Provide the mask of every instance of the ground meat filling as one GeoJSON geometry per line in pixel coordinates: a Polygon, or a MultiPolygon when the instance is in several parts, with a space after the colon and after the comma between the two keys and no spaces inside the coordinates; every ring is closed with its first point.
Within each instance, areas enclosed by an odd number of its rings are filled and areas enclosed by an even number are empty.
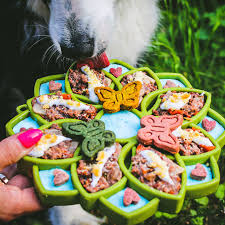
{"type": "MultiPolygon", "coordinates": [[[[157,110],[153,110],[153,114],[156,116],[167,115],[173,115],[180,114],[186,117],[190,118],[198,113],[203,107],[205,102],[204,97],[205,96],[199,93],[191,92],[189,93],[191,96],[188,102],[183,107],[178,110],[173,110],[172,108],[167,110],[164,110],[159,107],[157,110]]],[[[160,96],[160,97],[162,100],[160,106],[164,103],[163,102],[167,101],[171,95],[172,96],[175,93],[179,93],[175,91],[169,91],[165,94],[160,96]]]]}
{"type": "Polygon", "coordinates": [[[158,89],[157,85],[154,79],[148,76],[145,72],[140,71],[138,72],[124,76],[121,81],[121,84],[124,86],[129,83],[135,81],[140,81],[142,84],[142,88],[140,92],[140,103],[142,99],[145,95],[146,95],[158,89]]]}
{"type": "MultiPolygon", "coordinates": [[[[76,110],[70,109],[70,108],[63,105],[54,105],[50,107],[47,107],[43,109],[43,107],[41,108],[37,101],[37,97],[32,100],[32,104],[34,112],[39,114],[40,116],[48,121],[54,121],[60,119],[72,118],[81,120],[86,121],[88,121],[94,119],[97,113],[97,110],[93,105],[89,105],[89,108],[84,110],[76,110]]],[[[56,96],[62,96],[61,92],[58,92],[56,96]]],[[[50,95],[48,97],[50,98],[54,95],[50,95]]]]}
{"type": "MultiPolygon", "coordinates": [[[[86,96],[87,97],[89,97],[88,82],[88,76],[82,72],[83,71],[76,69],[77,70],[73,70],[71,69],[68,77],[71,87],[73,93],[86,96]]],[[[100,81],[102,85],[106,87],[110,86],[111,82],[111,80],[107,77],[105,76],[103,72],[95,70],[92,70],[100,81]]]]}
{"type": "Polygon", "coordinates": [[[181,174],[184,170],[183,168],[179,166],[160,152],[151,147],[144,147],[141,149],[137,150],[137,151],[136,155],[132,157],[132,174],[143,183],[146,184],[151,187],[163,192],[176,195],[177,194],[178,194],[181,187],[181,174]],[[140,153],[140,152],[144,150],[151,150],[155,152],[162,160],[166,162],[168,167],[169,167],[169,175],[172,180],[174,184],[173,185],[161,179],[160,178],[159,176],[154,173],[155,170],[140,153]]]}
{"type": "MultiPolygon", "coordinates": [[[[72,141],[64,141],[60,143],[59,144],[49,148],[44,154],[41,158],[46,159],[56,160],[57,159],[63,159],[72,158],[77,147],[79,143],[71,140],[72,141]]],[[[49,129],[44,130],[44,134],[53,134],[63,136],[62,131],[62,130],[57,124],[53,124],[51,128],[49,129]]]]}
{"type": "Polygon", "coordinates": [[[79,161],[79,165],[77,169],[77,174],[78,172],[79,179],[82,185],[88,192],[92,193],[97,192],[101,190],[103,190],[111,186],[119,181],[122,177],[122,173],[118,164],[118,159],[121,149],[122,148],[120,144],[116,143],[116,150],[113,154],[107,161],[103,168],[102,173],[102,175],[99,180],[96,186],[94,187],[91,185],[92,181],[92,174],[93,166],[96,162],[96,159],[91,161],[85,160],[81,160],[79,161]]]}
{"type": "MultiPolygon", "coordinates": [[[[180,151],[179,153],[184,156],[197,155],[201,154],[206,152],[206,149],[200,145],[199,145],[192,141],[191,142],[185,139],[186,138],[179,137],[178,138],[180,145],[180,151]]],[[[200,133],[199,132],[200,136],[205,137],[204,134],[200,133]]],[[[188,131],[192,129],[186,129],[188,131]]]]}

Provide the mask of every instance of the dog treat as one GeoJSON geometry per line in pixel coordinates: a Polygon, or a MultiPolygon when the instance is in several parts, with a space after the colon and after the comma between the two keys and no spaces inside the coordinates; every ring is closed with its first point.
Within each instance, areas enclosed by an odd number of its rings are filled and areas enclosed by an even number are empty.
{"type": "Polygon", "coordinates": [[[135,191],[132,189],[128,187],[125,190],[123,200],[124,205],[127,206],[128,206],[133,203],[133,204],[137,204],[140,200],[140,198],[136,191],[135,191]]]}
{"type": "Polygon", "coordinates": [[[111,131],[105,130],[105,126],[104,122],[95,119],[88,122],[78,121],[79,122],[69,123],[63,123],[62,128],[63,126],[63,133],[67,136],[71,137],[73,139],[80,141],[82,141],[82,153],[88,157],[92,158],[96,153],[105,148],[105,146],[110,146],[114,143],[116,138],[115,134],[111,131]]]}
{"type": "Polygon", "coordinates": [[[116,68],[110,68],[110,73],[117,78],[118,77],[122,74],[122,67],[118,67],[116,68]]]}
{"type": "Polygon", "coordinates": [[[49,83],[49,92],[51,93],[55,93],[62,90],[62,84],[54,81],[55,80],[51,80],[49,83]]]}
{"type": "Polygon", "coordinates": [[[206,170],[202,164],[198,163],[199,164],[196,164],[195,168],[192,170],[190,175],[192,179],[199,180],[203,180],[205,179],[207,175],[207,171],[206,170]]]}
{"type": "Polygon", "coordinates": [[[111,186],[117,182],[122,178],[122,173],[118,164],[118,158],[122,147],[119,143],[115,143],[115,144],[109,147],[104,148],[102,151],[99,151],[97,157],[91,160],[81,160],[79,161],[79,165],[77,169],[78,176],[81,183],[86,190],[91,193],[106,189],[107,188],[111,186]]]}
{"type": "Polygon", "coordinates": [[[60,119],[71,118],[83,120],[87,121],[95,118],[96,114],[97,114],[97,110],[94,106],[85,104],[71,99],[71,95],[67,94],[62,94],[62,93],[58,91],[56,95],[42,95],[33,99],[32,102],[33,111],[38,114],[45,119],[49,121],[52,121],[60,119]]]}
{"type": "Polygon", "coordinates": [[[183,129],[180,127],[177,128],[177,129],[172,132],[178,139],[180,147],[180,154],[183,155],[187,156],[192,155],[198,155],[212,150],[216,148],[212,143],[209,138],[205,137],[203,133],[201,133],[201,131],[193,127],[194,128],[183,129]]]}
{"type": "Polygon", "coordinates": [[[212,120],[214,121],[211,121],[206,118],[204,118],[202,122],[202,126],[205,130],[209,132],[210,131],[211,131],[215,128],[216,124],[216,121],[212,120]]]}
{"type": "Polygon", "coordinates": [[[35,157],[39,157],[45,159],[53,159],[51,160],[61,159],[72,158],[75,151],[78,145],[78,142],[74,141],[70,138],[63,136],[61,127],[56,129],[54,126],[49,129],[45,129],[43,132],[43,135],[39,142],[35,145],[33,149],[29,154],[29,156],[35,157]]]}
{"type": "Polygon", "coordinates": [[[167,80],[167,81],[163,88],[168,88],[177,87],[177,85],[173,82],[171,80],[167,80]]]}
{"type": "Polygon", "coordinates": [[[105,52],[93,58],[89,58],[84,61],[78,62],[77,65],[77,69],[79,69],[84,66],[87,65],[92,69],[102,69],[109,66],[110,64],[109,60],[105,52]]]}
{"type": "Polygon", "coordinates": [[[69,179],[69,175],[64,171],[59,169],[56,169],[53,171],[54,179],[53,181],[55,186],[60,186],[66,183],[69,179]]]}
{"type": "Polygon", "coordinates": [[[98,98],[95,93],[94,90],[95,87],[109,87],[112,81],[107,77],[105,75],[102,71],[98,71],[93,69],[91,69],[87,66],[84,66],[80,69],[72,70],[71,68],[69,74],[68,78],[73,93],[81,95],[88,97],[91,101],[96,102],[98,102],[98,98]]]}
{"type": "Polygon", "coordinates": [[[136,177],[143,183],[151,187],[164,192],[172,194],[178,194],[181,187],[181,179],[180,174],[183,173],[184,169],[178,165],[161,153],[150,146],[145,147],[139,143],[136,150],[136,155],[132,157],[132,168],[131,173],[136,177]]]}
{"type": "Polygon", "coordinates": [[[123,87],[121,91],[116,91],[108,87],[99,87],[95,88],[95,92],[97,95],[99,99],[103,104],[103,107],[107,113],[114,113],[120,111],[120,109],[125,110],[130,110],[134,108],[137,108],[139,104],[139,96],[141,88],[142,87],[141,82],[138,81],[130,83],[123,87]]]}
{"type": "Polygon", "coordinates": [[[127,85],[127,84],[132,82],[137,81],[141,82],[142,86],[141,91],[140,89],[139,104],[140,104],[144,96],[158,89],[157,85],[155,80],[149,76],[144,72],[140,71],[138,71],[132,74],[129,74],[123,77],[121,81],[121,83],[123,86],[127,85]]]}
{"type": "Polygon", "coordinates": [[[153,114],[157,116],[164,115],[173,115],[180,114],[184,116],[185,117],[190,118],[195,115],[203,108],[204,104],[204,94],[202,94],[194,92],[183,92],[169,91],[159,97],[162,99],[161,102],[160,106],[157,110],[153,110],[153,114]]]}
{"type": "Polygon", "coordinates": [[[140,143],[144,144],[145,145],[150,145],[152,144],[161,149],[168,151],[173,154],[178,153],[180,149],[179,147],[179,143],[177,137],[172,134],[173,129],[174,130],[181,125],[183,121],[183,117],[180,115],[168,116],[164,116],[156,117],[152,115],[148,115],[150,116],[144,116],[141,120],[141,125],[143,128],[138,131],[138,133],[137,137],[140,143]]]}

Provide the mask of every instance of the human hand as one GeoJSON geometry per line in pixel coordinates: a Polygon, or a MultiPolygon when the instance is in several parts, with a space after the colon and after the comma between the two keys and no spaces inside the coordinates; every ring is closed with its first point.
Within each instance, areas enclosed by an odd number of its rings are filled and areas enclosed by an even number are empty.
{"type": "Polygon", "coordinates": [[[37,129],[31,129],[23,133],[11,136],[5,139],[0,142],[0,176],[2,174],[6,176],[4,179],[0,180],[0,221],[9,221],[14,219],[24,214],[33,212],[41,210],[42,208],[35,194],[34,189],[31,185],[29,179],[24,176],[19,174],[15,175],[16,173],[16,162],[17,162],[31,151],[33,146],[39,141],[42,135],[42,131],[37,129]]]}

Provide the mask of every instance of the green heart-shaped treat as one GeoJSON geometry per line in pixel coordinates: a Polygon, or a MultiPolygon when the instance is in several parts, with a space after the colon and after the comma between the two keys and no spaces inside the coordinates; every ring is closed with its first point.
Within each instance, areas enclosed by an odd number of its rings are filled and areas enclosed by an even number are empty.
{"type": "Polygon", "coordinates": [[[83,141],[81,146],[82,152],[82,153],[88,157],[92,158],[98,152],[103,149],[107,146],[111,146],[115,141],[116,137],[114,132],[106,130],[105,129],[105,125],[103,121],[94,119],[88,122],[80,121],[75,122],[71,123],[63,123],[62,126],[63,130],[63,134],[69,137],[78,141],[83,141]]]}

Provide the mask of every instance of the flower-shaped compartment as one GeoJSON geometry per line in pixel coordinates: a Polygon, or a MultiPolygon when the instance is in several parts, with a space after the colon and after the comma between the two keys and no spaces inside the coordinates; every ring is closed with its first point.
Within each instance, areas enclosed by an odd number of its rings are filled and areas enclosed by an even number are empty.
{"type": "Polygon", "coordinates": [[[59,165],[55,166],[47,164],[43,164],[38,166],[36,165],[33,166],[33,175],[34,185],[38,194],[39,198],[43,204],[47,206],[62,205],[68,205],[75,204],[79,203],[79,193],[75,188],[74,184],[72,182],[71,174],[70,169],[70,165],[59,165]],[[53,174],[55,169],[57,169],[61,170],[67,174],[68,174],[69,178],[69,180],[64,183],[65,184],[55,186],[54,181],[54,174],[53,174]]]}
{"type": "Polygon", "coordinates": [[[195,168],[196,164],[188,165],[184,166],[186,167],[187,177],[187,184],[186,193],[187,197],[192,198],[200,198],[202,197],[216,192],[217,189],[220,181],[220,174],[218,165],[216,160],[214,156],[212,156],[207,160],[202,162],[203,167],[205,168],[207,175],[204,179],[200,180],[194,179],[190,176],[192,170],[195,168]]]}
{"type": "MultiPolygon", "coordinates": [[[[212,109],[210,108],[206,117],[202,119],[206,119],[205,118],[210,121],[216,121],[215,126],[212,130],[208,131],[207,132],[220,144],[221,148],[225,145],[225,119],[218,113],[212,109]]],[[[198,125],[199,126],[202,128],[203,128],[202,124],[202,120],[198,125]]]]}
{"type": "MultiPolygon", "coordinates": [[[[122,171],[129,181],[129,186],[136,191],[142,194],[142,196],[148,199],[151,199],[156,198],[160,199],[159,206],[159,210],[171,213],[177,213],[181,210],[183,203],[185,195],[186,189],[186,183],[187,181],[185,169],[181,176],[181,187],[178,194],[175,195],[166,193],[153,188],[145,184],[140,181],[131,173],[130,168],[128,168],[125,164],[127,163],[125,163],[130,152],[131,150],[134,157],[136,149],[137,148],[132,148],[138,144],[137,141],[133,141],[126,145],[123,150],[119,159],[119,163],[122,171]]],[[[180,167],[185,168],[185,165],[179,154],[175,154],[174,157],[170,155],[166,156],[174,160],[175,160],[180,167]]]]}
{"type": "Polygon", "coordinates": [[[65,75],[63,74],[59,74],[57,75],[53,75],[44,77],[37,79],[34,88],[34,96],[36,97],[40,95],[48,94],[50,93],[49,86],[49,82],[52,81],[56,81],[54,82],[59,83],[63,86],[61,86],[62,92],[65,92],[65,75]]]}
{"type": "Polygon", "coordinates": [[[221,149],[221,148],[215,139],[207,132],[203,129],[193,123],[191,123],[182,126],[182,129],[190,128],[198,130],[207,138],[208,138],[215,147],[216,148],[212,150],[207,152],[202,153],[198,155],[182,156],[181,157],[183,161],[184,161],[186,165],[190,165],[198,163],[203,163],[207,161],[211,156],[214,156],[217,161],[220,155],[221,149]]]}
{"type": "MultiPolygon", "coordinates": [[[[37,119],[31,116],[30,111],[26,109],[25,111],[21,111],[18,115],[11,119],[6,125],[6,135],[9,136],[13,135],[20,132],[20,129],[23,128],[29,129],[30,128],[38,128],[43,124],[39,123],[38,123],[37,119]]],[[[24,105],[23,106],[24,108],[24,105]]]]}
{"type": "Polygon", "coordinates": [[[188,80],[181,74],[177,73],[156,73],[156,74],[159,78],[163,88],[164,88],[165,84],[166,86],[167,81],[171,81],[172,83],[178,87],[185,88],[192,88],[192,86],[188,80]]]}
{"type": "MultiPolygon", "coordinates": [[[[165,89],[160,91],[154,92],[145,97],[145,101],[148,102],[152,102],[156,97],[157,99],[154,105],[147,113],[149,114],[153,114],[154,110],[158,110],[160,109],[160,105],[164,103],[165,104],[162,100],[161,96],[167,94],[169,93],[167,92],[186,93],[196,93],[200,95],[198,96],[204,95],[204,105],[198,113],[190,117],[191,118],[184,117],[184,124],[187,124],[193,122],[193,123],[197,123],[201,121],[201,119],[205,117],[210,107],[211,101],[211,94],[202,90],[189,88],[167,88],[165,89]]],[[[169,109],[167,110],[165,110],[169,116],[169,109]]],[[[177,110],[175,111],[179,111],[181,110],[177,110]]],[[[161,110],[162,112],[164,111],[162,110],[161,110]]],[[[144,107],[147,108],[149,107],[144,107]]]]}
{"type": "MultiPolygon", "coordinates": [[[[38,165],[40,168],[40,166],[57,167],[57,166],[62,167],[60,168],[66,167],[72,163],[73,163],[79,160],[81,157],[78,156],[79,149],[79,145],[76,150],[75,148],[74,154],[72,158],[61,159],[57,159],[53,160],[49,159],[38,158],[30,156],[26,156],[22,159],[20,160],[19,165],[20,168],[22,172],[26,173],[24,174],[29,174],[30,171],[32,167],[32,165],[38,165]]],[[[70,122],[74,122],[77,120],[71,119],[62,119],[64,120],[59,120],[51,122],[41,126],[39,129],[43,130],[48,129],[54,124],[56,124],[60,126],[61,127],[63,123],[70,122]]]]}
{"type": "Polygon", "coordinates": [[[105,216],[106,215],[110,223],[118,224],[131,225],[137,224],[142,222],[151,217],[157,211],[159,202],[159,199],[156,198],[148,200],[141,195],[141,193],[137,193],[140,198],[139,202],[135,204],[130,204],[129,206],[125,206],[123,202],[124,194],[126,188],[129,187],[127,184],[123,184],[123,189],[120,191],[108,197],[100,197],[99,202],[99,207],[102,213],[103,211],[105,216]]]}

